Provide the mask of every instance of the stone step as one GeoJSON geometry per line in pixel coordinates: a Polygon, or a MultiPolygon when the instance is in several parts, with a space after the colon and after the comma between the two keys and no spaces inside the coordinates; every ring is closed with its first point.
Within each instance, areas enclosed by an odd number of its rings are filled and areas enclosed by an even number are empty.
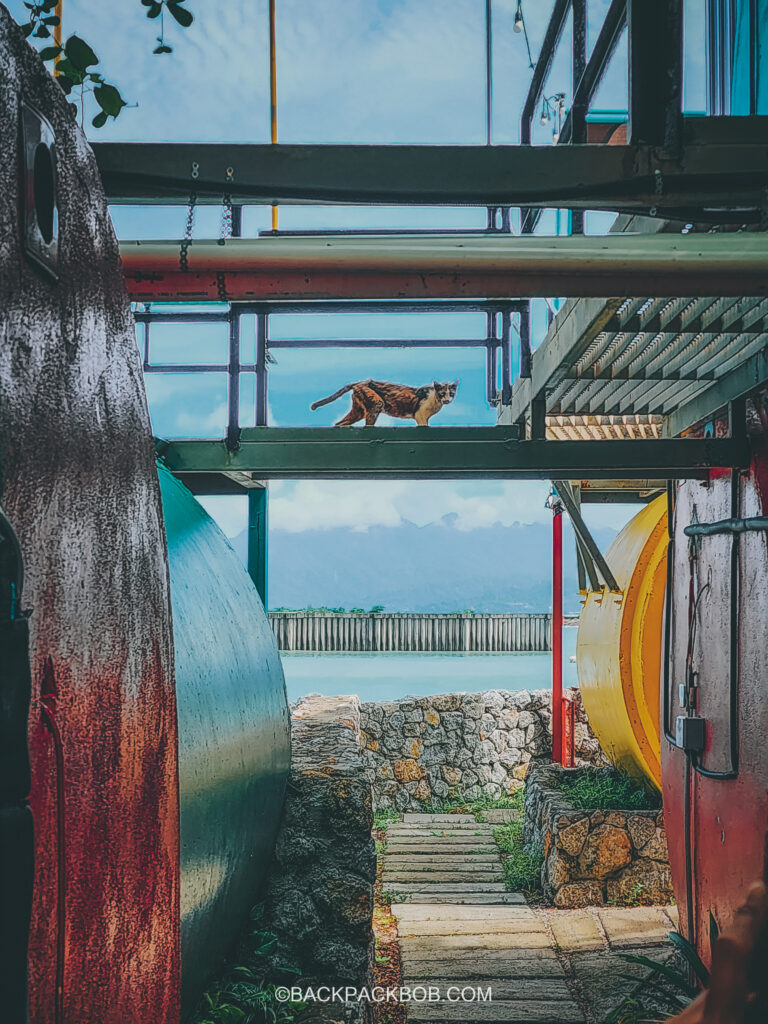
{"type": "Polygon", "coordinates": [[[407,936],[400,938],[401,955],[410,954],[412,958],[418,953],[423,960],[428,956],[450,955],[458,957],[482,955],[488,950],[551,949],[551,941],[547,932],[537,922],[533,925],[521,922],[521,926],[516,932],[499,935],[476,934],[419,936],[411,938],[407,936]]]}
{"type": "Polygon", "coordinates": [[[485,872],[494,871],[499,874],[503,874],[499,857],[487,858],[450,857],[428,858],[413,856],[394,855],[385,855],[383,859],[384,871],[397,871],[404,870],[426,872],[458,870],[469,872],[485,872]]]}
{"type": "Polygon", "coordinates": [[[525,900],[520,893],[500,892],[482,892],[458,893],[420,892],[407,894],[407,899],[400,903],[392,904],[393,911],[400,906],[419,907],[426,907],[448,905],[469,907],[474,906],[480,906],[490,909],[496,906],[525,905],[525,900]]]}
{"type": "Polygon", "coordinates": [[[449,894],[453,893],[460,894],[507,893],[503,882],[482,882],[478,881],[466,882],[446,882],[438,880],[433,876],[427,880],[423,875],[417,882],[407,882],[398,876],[389,887],[385,883],[383,887],[385,891],[411,893],[416,892],[449,894]]]}
{"type": "Polygon", "coordinates": [[[474,837],[467,839],[432,837],[426,839],[419,837],[397,837],[386,840],[385,852],[395,849],[406,849],[420,852],[441,852],[448,849],[470,853],[478,851],[498,852],[498,847],[494,840],[481,837],[474,837]]]}
{"type": "Polygon", "coordinates": [[[521,897],[520,904],[511,906],[484,906],[458,905],[454,907],[446,906],[425,906],[413,904],[402,905],[393,905],[392,912],[395,917],[408,923],[416,921],[479,921],[516,920],[531,913],[530,909],[523,902],[521,897]]]}
{"type": "Polygon", "coordinates": [[[401,918],[398,927],[398,932],[401,938],[411,938],[423,936],[491,936],[514,935],[541,930],[535,918],[522,916],[512,920],[488,919],[484,921],[474,920],[433,920],[409,921],[401,918]]]}
{"type": "Polygon", "coordinates": [[[565,977],[564,969],[550,947],[537,948],[493,949],[481,952],[469,951],[467,955],[457,956],[454,951],[443,955],[422,955],[420,951],[409,951],[402,956],[403,972],[404,976],[423,978],[451,976],[456,979],[505,977],[509,979],[565,977]]]}
{"type": "Polygon", "coordinates": [[[455,824],[464,823],[475,823],[475,816],[471,814],[431,813],[411,812],[406,812],[403,817],[403,823],[416,823],[431,824],[437,822],[446,822],[455,824]]]}
{"type": "Polygon", "coordinates": [[[425,835],[434,834],[441,835],[445,833],[470,834],[475,832],[490,833],[501,826],[488,823],[487,822],[460,822],[453,824],[445,822],[410,824],[406,823],[391,825],[386,829],[388,835],[407,833],[425,835]]]}
{"type": "Polygon", "coordinates": [[[502,1000],[490,1002],[433,1002],[412,1002],[407,1004],[407,1019],[410,1024],[438,1024],[445,1021],[454,1024],[461,1022],[481,1022],[485,1024],[582,1024],[585,1018],[582,1012],[575,1002],[545,1000],[502,1000]]]}
{"type": "Polygon", "coordinates": [[[458,860],[469,861],[474,864],[480,864],[490,861],[499,864],[499,851],[489,847],[484,847],[478,850],[459,847],[444,847],[436,850],[432,847],[424,846],[394,846],[387,848],[381,856],[386,860],[391,860],[395,857],[402,859],[407,857],[413,860],[432,860],[441,862],[445,860],[458,860]]]}
{"type": "Polygon", "coordinates": [[[409,883],[429,884],[434,883],[459,883],[463,884],[488,883],[498,882],[502,886],[503,873],[500,867],[497,871],[424,871],[416,871],[409,869],[398,871],[385,870],[382,876],[382,882],[386,888],[386,884],[409,883]]]}
{"type": "MultiPolygon", "coordinates": [[[[503,1000],[539,1000],[550,999],[554,1002],[573,1002],[573,996],[564,977],[526,977],[511,979],[505,977],[497,976],[483,979],[477,987],[490,991],[492,1001],[503,1000]]],[[[441,996],[441,1003],[448,1000],[448,990],[456,987],[463,988],[468,986],[467,978],[454,979],[453,975],[438,978],[433,976],[426,980],[414,974],[403,974],[403,985],[425,985],[438,990],[441,996]]]]}

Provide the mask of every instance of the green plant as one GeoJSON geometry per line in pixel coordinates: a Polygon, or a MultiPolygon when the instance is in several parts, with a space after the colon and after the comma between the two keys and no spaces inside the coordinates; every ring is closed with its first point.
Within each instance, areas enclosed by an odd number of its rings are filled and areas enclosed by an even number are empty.
{"type": "MultiPolygon", "coordinates": [[[[95,70],[100,61],[89,45],[77,36],[71,35],[64,45],[56,44],[44,46],[39,53],[45,62],[54,61],[56,80],[67,96],[76,88],[80,89],[81,110],[86,91],[91,92],[100,108],[91,123],[99,129],[105,125],[109,117],[116,118],[126,104],[117,87],[105,81],[101,72],[95,70]]],[[[28,20],[20,25],[25,38],[40,40],[50,39],[61,24],[56,12],[57,0],[25,0],[28,20]]],[[[165,42],[164,17],[166,10],[179,25],[185,28],[193,24],[194,16],[184,5],[187,0],[141,0],[141,5],[146,8],[146,16],[150,19],[159,19],[160,33],[156,38],[155,54],[172,53],[172,47],[165,42]]],[[[71,106],[77,113],[77,106],[71,102],[71,106]]]]}
{"type": "Polygon", "coordinates": [[[493,830],[494,838],[501,853],[506,887],[510,891],[538,892],[541,888],[541,870],[543,862],[543,852],[535,846],[526,850],[523,843],[523,824],[516,820],[493,830]]]}
{"type": "MultiPolygon", "coordinates": [[[[634,975],[625,974],[621,976],[636,982],[634,990],[608,1017],[605,1024],[638,1024],[642,1021],[657,1020],[661,1021],[685,1008],[698,993],[698,988],[690,982],[688,972],[668,962],[659,962],[641,955],[623,954],[625,962],[639,965],[648,969],[648,973],[639,981],[634,975]]],[[[669,939],[676,951],[685,961],[701,987],[707,987],[709,983],[709,973],[692,944],[677,932],[670,932],[669,939]]]]}
{"type": "Polygon", "coordinates": [[[649,900],[645,895],[646,885],[642,882],[637,882],[627,894],[622,896],[608,899],[608,903],[613,906],[634,907],[651,904],[655,901],[649,900]]]}
{"type": "Polygon", "coordinates": [[[410,901],[410,894],[405,892],[395,890],[381,891],[381,898],[384,903],[393,904],[404,903],[410,901]]]}
{"type": "Polygon", "coordinates": [[[383,808],[374,812],[374,829],[386,829],[389,823],[401,820],[402,816],[401,813],[393,808],[383,808]]]}
{"type": "Polygon", "coordinates": [[[651,793],[628,776],[615,772],[602,771],[598,772],[586,771],[573,778],[564,778],[561,787],[571,804],[577,808],[587,810],[661,810],[661,798],[655,793],[651,793]]]}
{"type": "Polygon", "coordinates": [[[304,1004],[279,1002],[275,996],[276,983],[272,978],[268,959],[276,943],[276,936],[262,927],[263,905],[257,905],[251,912],[248,925],[232,958],[226,963],[222,975],[208,987],[192,1017],[191,1024],[291,1024],[297,1010],[303,1008],[304,1004]]]}

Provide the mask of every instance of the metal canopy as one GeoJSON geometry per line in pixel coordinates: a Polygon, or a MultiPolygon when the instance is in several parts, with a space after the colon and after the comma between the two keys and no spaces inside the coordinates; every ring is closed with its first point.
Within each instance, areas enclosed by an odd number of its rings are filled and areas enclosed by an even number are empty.
{"type": "Polygon", "coordinates": [[[198,202],[220,206],[226,193],[234,204],[401,204],[504,206],[566,206],[571,208],[657,210],[741,205],[757,212],[768,176],[766,117],[686,119],[681,151],[668,154],[653,145],[610,146],[574,145],[566,147],[488,146],[275,145],[175,143],[93,143],[93,147],[109,202],[139,205],[186,204],[193,188],[198,202]]]}
{"type": "Polygon", "coordinates": [[[567,302],[552,324],[546,338],[532,356],[531,377],[514,382],[510,404],[503,412],[504,423],[536,418],[531,408],[537,400],[543,404],[549,436],[560,437],[559,426],[570,417],[603,424],[611,417],[643,417],[651,431],[673,437],[768,379],[768,362],[766,358],[768,303],[761,295],[744,295],[745,285],[740,296],[600,299],[567,302]]]}
{"type": "Polygon", "coordinates": [[[257,485],[268,479],[308,478],[327,479],[544,479],[573,477],[575,472],[591,479],[612,479],[620,466],[623,478],[666,479],[704,478],[708,469],[748,466],[749,443],[739,438],[612,441],[520,441],[516,427],[466,428],[261,428],[240,430],[237,448],[222,441],[181,440],[157,442],[157,452],[171,471],[194,488],[196,474],[225,474],[242,486],[257,485]]]}
{"type": "MultiPolygon", "coordinates": [[[[265,301],[305,299],[444,299],[467,298],[501,300],[521,297],[562,295],[581,296],[638,294],[659,296],[756,295],[768,293],[768,237],[762,233],[734,234],[663,234],[557,237],[518,237],[506,235],[458,236],[380,236],[279,237],[193,242],[187,253],[188,270],[181,269],[178,242],[122,242],[120,248],[128,290],[134,301],[265,301]]],[[[616,299],[608,320],[626,334],[646,312],[641,299],[624,306],[616,299]]]]}

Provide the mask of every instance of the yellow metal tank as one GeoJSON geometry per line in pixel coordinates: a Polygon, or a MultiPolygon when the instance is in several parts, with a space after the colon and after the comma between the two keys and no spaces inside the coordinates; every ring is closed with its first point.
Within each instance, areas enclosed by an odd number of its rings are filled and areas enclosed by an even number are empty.
{"type": "Polygon", "coordinates": [[[620,595],[606,590],[588,593],[580,618],[577,642],[577,670],[584,706],[592,727],[605,753],[617,768],[636,778],[644,778],[657,789],[661,789],[660,744],[660,679],[668,533],[666,496],[661,496],[643,508],[623,529],[607,551],[606,558],[621,589],[620,595]]]}

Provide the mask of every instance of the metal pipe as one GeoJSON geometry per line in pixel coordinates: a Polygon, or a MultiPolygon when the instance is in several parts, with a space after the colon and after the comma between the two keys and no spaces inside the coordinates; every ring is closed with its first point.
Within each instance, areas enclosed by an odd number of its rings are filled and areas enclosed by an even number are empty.
{"type": "Polygon", "coordinates": [[[553,565],[552,576],[553,584],[552,619],[552,760],[557,763],[563,763],[562,708],[563,695],[562,680],[562,635],[563,621],[562,598],[563,589],[562,576],[562,505],[558,502],[553,509],[553,565]]]}
{"type": "Polygon", "coordinates": [[[229,360],[227,369],[228,375],[228,391],[227,404],[228,418],[226,440],[227,450],[234,451],[239,447],[240,417],[240,312],[231,309],[229,327],[229,360]]]}
{"type": "MultiPolygon", "coordinates": [[[[58,47],[62,46],[62,26],[63,4],[63,0],[58,0],[53,14],[58,18],[58,22],[54,27],[53,35],[54,45],[58,47]]],[[[54,74],[58,75],[58,71],[54,71],[54,74]]]]}
{"type": "MultiPolygon", "coordinates": [[[[276,58],[276,0],[269,0],[269,49],[270,71],[270,109],[271,143],[275,146],[278,137],[277,130],[277,81],[276,58]]],[[[273,232],[278,229],[278,205],[272,205],[271,212],[271,223],[273,232]]]]}
{"type": "Polygon", "coordinates": [[[486,0],[485,9],[485,99],[486,145],[490,146],[492,137],[492,0],[486,0]]]}
{"type": "Polygon", "coordinates": [[[215,241],[199,241],[189,250],[189,270],[183,274],[178,267],[178,242],[122,242],[120,248],[128,290],[134,301],[217,301],[224,286],[229,300],[248,302],[332,298],[341,300],[414,299],[490,299],[494,301],[561,294],[577,297],[631,294],[690,296],[759,294],[764,288],[768,241],[762,232],[737,234],[520,237],[497,233],[467,241],[466,237],[354,238],[310,238],[228,239],[223,247],[215,241]]]}
{"type": "Polygon", "coordinates": [[[744,518],[731,518],[711,523],[702,523],[692,524],[684,528],[684,534],[689,537],[709,537],[724,534],[736,534],[753,531],[755,532],[768,530],[768,515],[744,518]]]}

